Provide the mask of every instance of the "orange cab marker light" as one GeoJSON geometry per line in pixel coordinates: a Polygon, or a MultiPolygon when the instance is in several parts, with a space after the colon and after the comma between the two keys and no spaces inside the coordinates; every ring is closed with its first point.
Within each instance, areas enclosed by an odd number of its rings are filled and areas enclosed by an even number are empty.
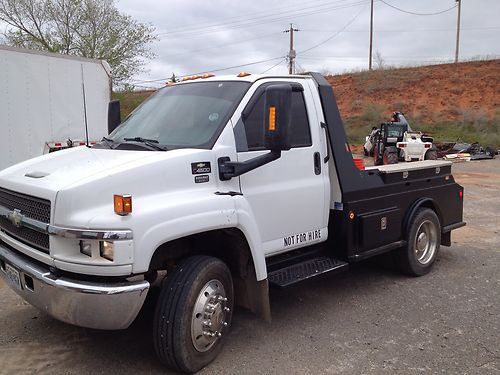
{"type": "Polygon", "coordinates": [[[269,109],[269,131],[275,131],[276,129],[276,107],[272,106],[270,106],[269,109]]]}
{"type": "Polygon", "coordinates": [[[251,73],[248,73],[243,71],[241,72],[236,76],[239,77],[245,77],[251,75],[251,73]]]}
{"type": "Polygon", "coordinates": [[[116,214],[123,216],[130,214],[132,211],[132,196],[130,195],[114,195],[114,210],[116,214]]]}
{"type": "Polygon", "coordinates": [[[201,78],[205,79],[207,78],[214,77],[215,75],[210,73],[206,73],[202,75],[201,78]]]}

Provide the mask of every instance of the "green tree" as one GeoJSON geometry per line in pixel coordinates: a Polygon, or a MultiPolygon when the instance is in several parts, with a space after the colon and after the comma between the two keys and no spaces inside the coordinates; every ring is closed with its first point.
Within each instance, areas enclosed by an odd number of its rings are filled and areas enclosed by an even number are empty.
{"type": "Polygon", "coordinates": [[[0,20],[8,25],[7,30],[3,35],[6,43],[13,46],[106,60],[112,68],[113,82],[120,85],[125,83],[135,74],[143,70],[145,63],[154,56],[149,47],[155,39],[153,26],[134,21],[130,16],[123,14],[116,8],[114,0],[0,0],[0,20]]]}

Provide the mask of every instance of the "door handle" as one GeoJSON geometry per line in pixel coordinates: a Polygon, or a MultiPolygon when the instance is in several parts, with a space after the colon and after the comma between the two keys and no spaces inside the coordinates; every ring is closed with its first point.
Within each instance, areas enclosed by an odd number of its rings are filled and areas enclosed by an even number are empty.
{"type": "Polygon", "coordinates": [[[314,162],[314,171],[316,175],[320,175],[321,173],[321,159],[320,154],[319,152],[315,152],[313,156],[314,162]]]}
{"type": "Polygon", "coordinates": [[[326,163],[329,161],[330,157],[330,136],[328,127],[325,122],[321,122],[321,129],[322,127],[325,131],[326,138],[326,142],[327,154],[324,159],[324,163],[326,163]]]}

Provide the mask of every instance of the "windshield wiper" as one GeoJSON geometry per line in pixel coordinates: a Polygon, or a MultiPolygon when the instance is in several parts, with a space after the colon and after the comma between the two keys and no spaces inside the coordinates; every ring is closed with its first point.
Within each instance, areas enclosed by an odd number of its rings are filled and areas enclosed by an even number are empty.
{"type": "Polygon", "coordinates": [[[106,145],[110,148],[112,148],[112,145],[116,143],[115,141],[109,138],[105,137],[104,136],[101,140],[102,143],[102,141],[106,142],[106,145]]]}
{"type": "Polygon", "coordinates": [[[161,151],[167,151],[167,148],[162,146],[158,145],[159,141],[152,139],[148,139],[140,137],[133,137],[131,138],[124,138],[125,143],[126,142],[137,142],[142,143],[150,148],[161,151]]]}

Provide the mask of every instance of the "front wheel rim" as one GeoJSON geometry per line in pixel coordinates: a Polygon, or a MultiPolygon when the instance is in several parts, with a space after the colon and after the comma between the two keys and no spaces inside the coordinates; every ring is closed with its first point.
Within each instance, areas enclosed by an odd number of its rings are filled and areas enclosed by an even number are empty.
{"type": "Polygon", "coordinates": [[[191,322],[191,331],[192,341],[195,349],[200,352],[205,352],[212,348],[215,344],[222,336],[224,328],[228,326],[228,318],[230,310],[228,306],[228,300],[225,289],[221,281],[216,279],[212,279],[201,289],[196,301],[193,312],[191,322]]]}
{"type": "Polygon", "coordinates": [[[427,265],[433,258],[436,252],[437,246],[438,246],[437,241],[437,231],[436,227],[433,222],[429,220],[424,220],[419,226],[416,233],[414,246],[416,259],[419,263],[423,265],[427,265]]]}

